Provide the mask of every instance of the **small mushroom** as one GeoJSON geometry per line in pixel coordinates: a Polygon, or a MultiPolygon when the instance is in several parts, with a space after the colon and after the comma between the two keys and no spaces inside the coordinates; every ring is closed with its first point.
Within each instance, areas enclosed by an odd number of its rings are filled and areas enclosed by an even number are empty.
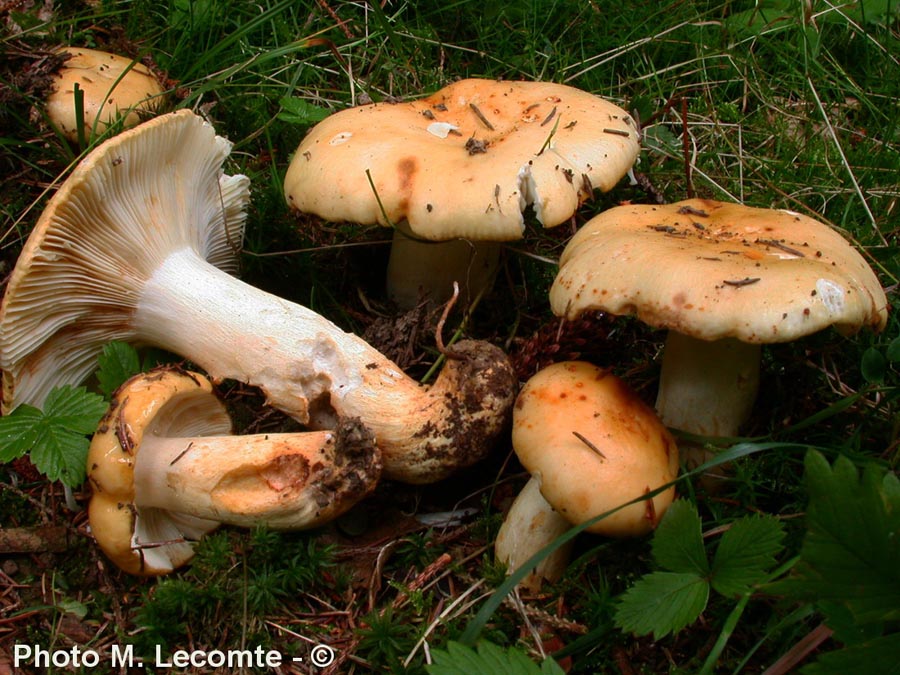
{"type": "Polygon", "coordinates": [[[74,142],[78,141],[78,122],[75,101],[75,85],[83,92],[83,125],[89,137],[93,129],[100,134],[109,126],[120,120],[124,128],[135,126],[159,107],[164,90],[157,79],[146,66],[129,58],[102,51],[77,47],[64,47],[57,51],[67,57],[52,81],[52,90],[45,103],[45,110],[49,120],[65,137],[74,142]]]}
{"type": "Polygon", "coordinates": [[[387,275],[388,294],[403,308],[415,306],[422,292],[437,303],[447,299],[454,280],[473,298],[494,278],[502,242],[520,239],[525,231],[525,212],[532,207],[539,223],[548,228],[566,222],[595,189],[609,191],[629,170],[639,154],[639,132],[627,112],[594,94],[556,83],[465,79],[452,84],[427,97],[404,103],[376,103],[337,112],[316,125],[298,147],[285,178],[285,194],[291,208],[332,220],[367,224],[396,225],[387,275]]]}
{"type": "Polygon", "coordinates": [[[656,407],[664,423],[673,428],[704,436],[734,437],[749,415],[758,390],[760,345],[791,341],[833,325],[845,335],[866,327],[881,331],[887,320],[887,301],[878,279],[860,254],[837,232],[816,220],[790,211],[757,208],[711,200],[695,199],[662,206],[628,205],[608,210],[592,219],[572,238],[561,256],[559,273],[550,291],[551,306],[555,314],[572,319],[587,311],[601,310],[618,315],[633,314],[651,326],[668,329],[656,407]]]}
{"type": "Polygon", "coordinates": [[[111,405],[92,440],[87,461],[88,477],[94,493],[89,505],[90,528],[99,546],[116,565],[130,573],[148,575],[165,574],[191,559],[198,539],[221,523],[244,526],[264,525],[276,529],[303,529],[319,526],[339,516],[373,490],[381,474],[380,454],[369,431],[357,420],[343,420],[334,432],[320,431],[296,433],[232,435],[229,416],[209,381],[198,373],[166,368],[131,378],[115,392],[111,405]]]}
{"type": "Polygon", "coordinates": [[[488,342],[465,340],[454,345],[454,354],[431,387],[422,386],[358,336],[346,332],[313,311],[250,286],[228,273],[235,271],[249,193],[247,177],[221,173],[231,145],[192,111],[183,110],[150,120],[107,141],[87,156],[52,198],[29,237],[10,278],[0,310],[0,366],[3,370],[2,408],[6,413],[23,401],[39,407],[53,386],[83,381],[93,370],[103,345],[114,340],[160,347],[190,360],[216,379],[230,378],[260,387],[273,405],[312,428],[332,428],[337,418],[359,418],[372,430],[383,453],[386,477],[411,483],[433,482],[482,459],[507,427],[518,381],[504,352],[488,342]]]}
{"type": "MultiPolygon", "coordinates": [[[[587,362],[567,361],[544,368],[526,382],[516,401],[513,416],[512,443],[519,460],[532,476],[510,509],[495,543],[496,556],[514,570],[567,530],[673,482],[678,472],[679,453],[674,439],[655,413],[620,378],[587,362]]],[[[655,527],[675,496],[673,486],[654,496],[625,507],[591,525],[586,531],[611,537],[635,537],[645,535],[655,527]]],[[[565,546],[549,556],[522,584],[535,591],[544,579],[555,580],[564,570],[569,555],[565,546]]]]}

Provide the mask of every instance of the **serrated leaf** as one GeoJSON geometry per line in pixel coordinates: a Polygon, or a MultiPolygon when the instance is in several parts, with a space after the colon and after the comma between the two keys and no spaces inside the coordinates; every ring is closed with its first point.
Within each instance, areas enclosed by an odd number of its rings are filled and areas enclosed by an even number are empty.
{"type": "Polygon", "coordinates": [[[113,341],[104,346],[101,354],[98,358],[98,369],[96,375],[100,389],[107,398],[129,378],[141,372],[141,366],[139,356],[136,349],[128,343],[117,341],[113,341]]]}
{"type": "Polygon", "coordinates": [[[431,649],[433,663],[426,665],[426,671],[431,675],[459,675],[463,673],[469,675],[563,675],[564,671],[551,659],[546,659],[540,666],[530,659],[522,650],[512,647],[505,650],[489,641],[479,641],[475,650],[458,642],[450,641],[445,649],[431,649]]]}
{"type": "Polygon", "coordinates": [[[47,396],[43,412],[26,405],[18,406],[11,415],[0,418],[0,460],[7,461],[28,453],[35,467],[53,481],[60,480],[70,487],[75,487],[85,480],[86,469],[85,465],[89,442],[87,435],[93,433],[107,406],[102,397],[88,392],[82,387],[77,388],[66,385],[53,389],[47,396]]]}
{"type": "Polygon", "coordinates": [[[76,487],[84,481],[86,476],[86,461],[90,443],[84,435],[51,426],[46,428],[31,451],[30,458],[35,467],[52,481],[58,480],[71,487],[76,487]]]}
{"type": "Polygon", "coordinates": [[[763,515],[745,517],[735,521],[723,535],[716,551],[711,570],[711,584],[716,591],[727,596],[736,596],[749,592],[753,586],[764,579],[768,570],[774,566],[778,554],[781,550],[784,531],[781,521],[771,516],[763,515]]]}
{"type": "Polygon", "coordinates": [[[52,422],[53,426],[84,435],[91,434],[95,431],[100,419],[106,411],[107,405],[102,396],[88,392],[84,387],[73,387],[69,385],[55,387],[48,395],[43,406],[43,417],[52,422]]]}
{"type": "Polygon", "coordinates": [[[702,523],[695,506],[685,499],[678,499],[670,505],[654,533],[652,544],[653,557],[660,566],[672,572],[689,572],[705,577],[710,570],[702,536],[702,523]]]}
{"type": "Polygon", "coordinates": [[[0,462],[8,462],[24,455],[33,447],[40,433],[39,426],[43,413],[38,409],[25,403],[15,408],[13,412],[0,418],[0,462]]]}
{"type": "Polygon", "coordinates": [[[850,673],[876,673],[880,675],[900,675],[900,634],[894,633],[860,644],[827,653],[821,656],[813,663],[801,669],[802,675],[846,675],[850,673]]]}
{"type": "Polygon", "coordinates": [[[814,602],[844,603],[860,624],[883,622],[900,619],[900,531],[900,491],[896,477],[875,466],[869,466],[860,473],[849,459],[840,456],[831,467],[821,453],[810,451],[805,461],[810,500],[807,512],[807,532],[792,577],[771,586],[774,592],[814,602]]]}
{"type": "Polygon", "coordinates": [[[482,641],[476,645],[477,655],[481,660],[481,667],[475,672],[481,672],[486,668],[488,672],[513,675],[520,672],[538,672],[538,666],[522,651],[512,647],[507,650],[487,641],[482,641]]]}
{"type": "Polygon", "coordinates": [[[620,629],[640,635],[652,633],[655,640],[677,631],[696,620],[707,604],[709,593],[709,584],[704,578],[693,573],[655,572],[641,578],[623,595],[616,609],[615,623],[620,629]]]}

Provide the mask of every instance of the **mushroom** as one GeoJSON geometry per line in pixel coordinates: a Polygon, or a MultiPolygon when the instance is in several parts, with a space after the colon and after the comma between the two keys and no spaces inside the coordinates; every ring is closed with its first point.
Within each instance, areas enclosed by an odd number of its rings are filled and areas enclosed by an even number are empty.
{"type": "Polygon", "coordinates": [[[337,112],[316,125],[298,146],[285,178],[285,194],[291,208],[332,220],[396,226],[387,276],[388,293],[401,307],[415,307],[421,291],[439,303],[448,297],[454,280],[474,298],[495,275],[501,242],[519,239],[525,234],[525,211],[531,206],[539,223],[548,228],[567,221],[595,189],[610,191],[632,166],[639,153],[639,135],[634,121],[623,109],[593,94],[555,83],[465,79],[452,84],[427,97],[404,103],[374,103],[337,112]]]}
{"type": "Polygon", "coordinates": [[[241,435],[231,435],[231,420],[208,380],[199,374],[169,367],[134,376],[118,389],[93,438],[87,459],[88,477],[94,491],[88,508],[91,531],[103,551],[117,566],[130,573],[148,575],[165,574],[191,559],[196,541],[221,523],[244,526],[264,525],[276,529],[303,529],[319,526],[339,516],[373,490],[381,474],[380,454],[369,431],[357,420],[342,420],[335,431],[241,435]]]}
{"type": "Polygon", "coordinates": [[[589,310],[602,310],[616,315],[633,314],[651,326],[668,329],[656,408],[667,426],[701,436],[734,437],[749,415],[758,391],[760,344],[790,341],[833,325],[846,335],[866,326],[878,331],[886,325],[887,300],[876,276],[859,253],[833,229],[813,219],[791,211],[757,208],[711,200],[695,199],[662,206],[630,205],[613,208],[593,218],[571,239],[560,259],[560,269],[549,294],[553,313],[572,319],[589,310]]]}
{"type": "MultiPolygon", "coordinates": [[[[497,558],[506,562],[511,572],[567,530],[673,482],[678,473],[679,455],[675,441],[657,416],[619,377],[584,361],[565,361],[548,366],[530,378],[520,391],[513,412],[512,443],[519,460],[532,476],[513,504],[494,543],[497,558]]],[[[586,528],[590,532],[616,538],[641,536],[653,530],[674,498],[674,485],[651,497],[624,507],[586,528]]],[[[522,583],[535,591],[544,579],[556,580],[565,568],[569,553],[565,545],[546,558],[522,583]]]]}
{"type": "Polygon", "coordinates": [[[261,291],[233,277],[248,198],[248,178],[221,174],[231,145],[193,112],[183,110],[156,118],[112,138],[89,154],[52,198],[27,241],[9,281],[0,311],[0,366],[3,370],[3,410],[7,412],[23,401],[39,407],[53,386],[82,381],[93,371],[101,346],[113,340],[157,346],[191,360],[215,379],[230,378],[260,387],[274,406],[313,428],[330,428],[338,417],[359,418],[372,430],[383,453],[386,477],[413,483],[433,482],[484,457],[508,423],[517,383],[506,355],[496,346],[483,341],[462,340],[432,386],[424,388],[358,336],[346,332],[312,310],[261,291]]]}
{"type": "Polygon", "coordinates": [[[83,92],[83,127],[90,136],[91,129],[100,134],[108,127],[120,120],[124,128],[135,126],[158,109],[164,89],[146,66],[129,58],[106,52],[86,48],[64,47],[57,52],[68,57],[52,81],[52,90],[45,103],[45,111],[51,123],[69,140],[78,142],[78,118],[75,102],[75,85],[83,92]]]}

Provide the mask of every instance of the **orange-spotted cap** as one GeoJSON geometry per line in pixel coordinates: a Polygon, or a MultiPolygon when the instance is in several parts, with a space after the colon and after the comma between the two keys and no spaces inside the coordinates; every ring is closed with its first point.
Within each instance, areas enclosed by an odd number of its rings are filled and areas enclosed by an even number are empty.
{"type": "MultiPolygon", "coordinates": [[[[679,467],[678,450],[673,437],[654,412],[620,378],[587,362],[569,361],[555,364],[541,370],[526,382],[519,394],[513,416],[512,444],[523,466],[533,475],[539,475],[542,495],[557,512],[574,524],[579,524],[661,487],[675,479],[679,467]]],[[[652,497],[627,506],[590,527],[589,531],[610,536],[626,537],[646,534],[654,528],[674,497],[674,486],[652,497]]]]}

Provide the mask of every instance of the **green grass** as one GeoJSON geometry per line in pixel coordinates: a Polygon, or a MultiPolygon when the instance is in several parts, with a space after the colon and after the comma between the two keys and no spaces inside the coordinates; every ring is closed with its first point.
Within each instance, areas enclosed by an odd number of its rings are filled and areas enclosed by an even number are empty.
{"type": "MultiPolygon", "coordinates": [[[[541,0],[489,4],[467,0],[446,3],[254,2],[107,0],[92,9],[85,3],[61,3],[47,21],[30,10],[2,10],[23,31],[0,34],[0,175],[0,279],[9,273],[50,192],[87,148],[72,147],[46,128],[41,112],[39,70],[47,49],[63,41],[148,58],[167,79],[166,109],[191,106],[236,144],[227,170],[250,175],[253,193],[242,265],[246,280],[313,308],[350,330],[361,332],[387,312],[380,272],[386,259],[385,231],[296,218],[287,211],[281,185],[288,161],[308,126],[285,120],[283,98],[300,98],[315,110],[329,112],[366,100],[416,97],[465,76],[554,80],[596,92],[638,113],[646,134],[638,170],[668,202],[695,195],[804,212],[835,226],[860,246],[897,307],[900,218],[900,3],[869,1],[842,9],[817,1],[612,3],[541,0]]],[[[57,644],[86,644],[77,629],[102,630],[94,645],[163,643],[169,648],[234,648],[248,644],[272,645],[287,654],[307,654],[311,640],[333,644],[343,660],[341,672],[426,672],[423,639],[436,648],[460,637],[502,579],[493,566],[490,547],[500,511],[524,481],[502,447],[486,467],[428,490],[386,485],[358,510],[355,526],[286,535],[225,529],[207,540],[195,565],[164,580],[134,580],[117,573],[91,545],[66,562],[66,599],[77,600],[88,612],[65,622],[40,583],[64,563],[51,557],[22,563],[16,586],[0,597],[0,620],[30,608],[43,608],[0,638],[0,655],[28,637],[57,644]],[[477,508],[476,523],[431,530],[405,518],[408,513],[447,510],[463,505],[477,508]],[[452,560],[429,569],[446,552],[452,560]]],[[[744,433],[765,449],[738,460],[723,492],[711,495],[687,479],[678,490],[697,505],[707,531],[757,511],[782,518],[786,533],[782,564],[799,551],[807,496],[802,480],[805,447],[897,469],[900,378],[896,353],[900,324],[894,311],[883,334],[842,337],[832,331],[764,350],[763,395],[744,433]]],[[[735,601],[713,595],[700,622],[656,642],[617,631],[612,620],[616,598],[653,567],[649,541],[609,542],[581,536],[567,577],[523,605],[502,601],[481,634],[499,645],[526,648],[538,659],[538,632],[548,651],[563,649],[575,673],[605,672],[696,673],[722,632],[735,601]]],[[[531,345],[546,350],[558,334],[545,297],[569,229],[532,230],[507,253],[501,279],[472,315],[465,330],[520,355],[531,345]],[[546,339],[528,342],[540,330],[546,339]]],[[[822,621],[810,606],[754,595],[732,630],[717,673],[771,665],[822,621]]],[[[590,346],[578,332],[561,336],[567,354],[577,350],[624,375],[648,400],[655,391],[661,335],[627,319],[604,324],[605,338],[590,346]]],[[[21,468],[0,467],[1,527],[33,523],[24,492],[86,537],[86,517],[65,511],[60,488],[32,478],[18,484],[21,468]]],[[[651,194],[625,183],[581,207],[577,223],[622,200],[649,201],[651,194]]],[[[259,402],[237,389],[227,391],[248,425],[258,422],[259,402]]],[[[419,377],[435,358],[430,324],[415,345],[419,377]]]]}

